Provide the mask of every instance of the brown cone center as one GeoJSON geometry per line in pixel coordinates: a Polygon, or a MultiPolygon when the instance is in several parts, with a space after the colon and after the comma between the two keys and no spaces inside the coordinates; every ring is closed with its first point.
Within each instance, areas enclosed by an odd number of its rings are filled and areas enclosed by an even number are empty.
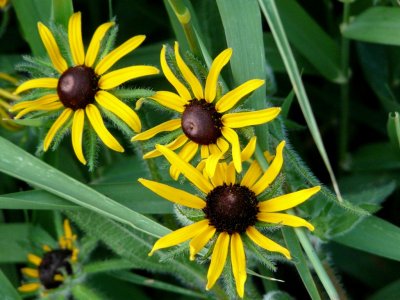
{"type": "Polygon", "coordinates": [[[40,264],[38,268],[39,272],[39,278],[42,285],[47,289],[51,289],[56,288],[62,284],[62,281],[55,280],[55,275],[62,275],[63,272],[69,275],[73,274],[72,268],[68,260],[72,254],[72,250],[62,249],[57,249],[49,252],[45,253],[40,264]]]}

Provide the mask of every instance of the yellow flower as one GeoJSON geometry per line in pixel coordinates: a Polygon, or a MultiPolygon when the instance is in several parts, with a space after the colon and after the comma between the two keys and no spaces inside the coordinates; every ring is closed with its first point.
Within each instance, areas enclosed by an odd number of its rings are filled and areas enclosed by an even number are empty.
{"type": "Polygon", "coordinates": [[[261,222],[298,227],[303,226],[314,231],[313,225],[299,217],[281,212],[301,204],[320,190],[318,186],[279,196],[271,199],[263,199],[261,195],[275,179],[280,172],[283,164],[283,151],[285,142],[281,142],[276,149],[276,155],[266,172],[263,173],[257,161],[253,161],[243,177],[237,179],[234,164],[219,163],[216,168],[215,175],[210,178],[183,160],[171,150],[161,145],[155,146],[165,157],[174,166],[206,196],[202,198],[187,192],[157,182],[144,179],[138,179],[142,184],[160,196],[174,203],[203,211],[204,219],[195,223],[177,230],[159,239],[155,244],[149,255],[153,254],[156,250],[177,245],[190,239],[190,259],[193,260],[196,254],[217,234],[212,255],[207,277],[208,281],[206,289],[210,290],[221,274],[225,264],[228,253],[230,250],[231,263],[238,295],[243,298],[246,278],[246,259],[242,239],[242,235],[246,234],[249,239],[259,246],[269,251],[278,252],[290,259],[290,251],[263,235],[255,226],[257,222],[261,222]]]}
{"type": "Polygon", "coordinates": [[[7,5],[9,1],[7,0],[0,0],[0,9],[4,9],[7,5]]]}
{"type": "Polygon", "coordinates": [[[49,94],[33,101],[27,101],[16,104],[11,111],[20,111],[16,117],[17,119],[33,111],[62,111],[46,135],[44,142],[44,151],[47,151],[56,134],[65,124],[69,126],[72,117],[72,144],[76,155],[82,163],[87,164],[82,151],[82,138],[85,122],[85,115],[89,120],[91,125],[104,144],[115,151],[124,152],[123,148],[105,127],[99,107],[114,114],[136,132],[141,132],[141,123],[139,117],[131,108],[108,91],[131,79],[160,73],[157,68],[150,66],[135,66],[127,67],[106,73],[118,60],[138,47],[144,41],[145,36],[141,35],[133,37],[115,49],[99,60],[99,51],[104,37],[108,31],[114,24],[114,22],[105,23],[98,27],[93,36],[85,55],[82,38],[81,25],[81,12],[76,12],[69,18],[68,37],[73,66],[68,66],[67,62],[62,55],[54,37],[50,30],[43,24],[39,22],[38,27],[39,33],[52,63],[58,74],[53,78],[39,78],[26,81],[17,88],[16,94],[29,90],[38,88],[51,90],[49,94]]]}
{"type": "MultiPolygon", "coordinates": [[[[199,80],[184,62],[179,52],[179,45],[175,42],[175,56],[177,65],[190,89],[175,76],[168,65],[166,58],[166,46],[162,48],[160,57],[162,70],[166,78],[174,87],[178,94],[166,91],[160,91],[150,98],[162,105],[179,113],[179,118],[173,119],[154,127],[135,136],[132,140],[147,140],[162,132],[169,132],[177,130],[183,131],[178,137],[165,147],[174,150],[182,147],[178,155],[185,161],[190,162],[200,148],[202,159],[207,159],[206,169],[210,176],[214,174],[217,163],[229,149],[229,143],[232,149],[232,156],[236,170],[240,173],[242,169],[242,163],[240,159],[240,144],[238,136],[234,129],[266,123],[274,119],[280,113],[280,108],[270,108],[262,110],[249,112],[227,113],[244,97],[264,84],[264,80],[256,79],[250,80],[221,96],[217,95],[218,79],[221,70],[229,61],[232,54],[232,49],[226,49],[216,57],[212,64],[203,89],[199,80]]],[[[153,158],[162,154],[156,149],[145,154],[143,158],[153,158]]],[[[171,175],[175,180],[179,176],[179,172],[171,167],[171,175]]]]}
{"type": "Polygon", "coordinates": [[[25,276],[33,279],[34,280],[23,284],[17,289],[21,292],[32,292],[39,291],[41,288],[45,290],[53,289],[59,287],[63,282],[65,280],[64,275],[73,275],[73,268],[71,264],[77,263],[79,249],[75,245],[76,237],[73,233],[69,222],[66,218],[64,221],[64,235],[59,240],[59,249],[52,249],[46,245],[43,246],[44,253],[42,257],[32,254],[28,254],[28,261],[36,267],[26,267],[21,269],[21,271],[25,276]]]}
{"type": "Polygon", "coordinates": [[[14,89],[18,81],[17,79],[5,73],[0,72],[0,80],[6,82],[6,86],[4,88],[0,88],[0,126],[1,126],[9,130],[15,130],[20,128],[19,126],[9,122],[10,118],[8,111],[11,107],[10,102],[14,101],[19,100],[20,97],[13,95],[10,91],[14,89]]]}

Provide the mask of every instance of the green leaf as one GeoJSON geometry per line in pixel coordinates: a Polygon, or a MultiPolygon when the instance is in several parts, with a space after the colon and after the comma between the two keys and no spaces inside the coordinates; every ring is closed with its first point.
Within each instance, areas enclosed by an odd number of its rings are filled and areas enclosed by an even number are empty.
{"type": "Polygon", "coordinates": [[[381,299],[389,300],[395,300],[399,299],[400,295],[400,279],[393,282],[392,282],[383,288],[374,293],[372,296],[368,297],[368,300],[383,300],[381,299]]]}
{"type": "Polygon", "coordinates": [[[70,16],[74,13],[72,0],[52,0],[52,13],[51,17],[52,21],[63,26],[66,30],[68,27],[68,23],[70,16]]]}
{"type": "Polygon", "coordinates": [[[20,300],[22,299],[17,291],[12,285],[8,279],[0,269],[0,284],[1,298],[5,300],[20,300]]]}
{"type": "Polygon", "coordinates": [[[88,299],[95,300],[100,300],[107,299],[92,289],[83,284],[76,284],[72,289],[72,293],[75,299],[76,298],[78,300],[84,300],[88,299]]]}
{"type": "Polygon", "coordinates": [[[400,37],[399,33],[400,29],[400,8],[396,7],[371,7],[355,18],[348,26],[344,28],[342,32],[345,37],[361,41],[391,45],[400,45],[400,37]]]}
{"type": "Polygon", "coordinates": [[[388,119],[387,128],[388,134],[390,141],[395,149],[399,149],[400,147],[400,120],[399,113],[397,112],[393,112],[389,114],[388,119]]]}
{"type": "Polygon", "coordinates": [[[89,263],[84,266],[84,270],[82,271],[86,274],[93,273],[107,272],[111,271],[127,269],[131,269],[135,268],[135,265],[125,260],[119,259],[110,259],[110,260],[94,262],[89,263]]]}
{"type": "Polygon", "coordinates": [[[370,143],[365,146],[361,147],[358,151],[353,154],[352,160],[351,169],[355,171],[380,170],[395,170],[400,168],[400,157],[398,151],[389,143],[370,143]]]}
{"type": "Polygon", "coordinates": [[[2,249],[0,252],[0,263],[4,263],[25,262],[27,259],[29,241],[29,237],[32,228],[30,224],[26,223],[19,224],[0,224],[0,249],[2,249]]]}

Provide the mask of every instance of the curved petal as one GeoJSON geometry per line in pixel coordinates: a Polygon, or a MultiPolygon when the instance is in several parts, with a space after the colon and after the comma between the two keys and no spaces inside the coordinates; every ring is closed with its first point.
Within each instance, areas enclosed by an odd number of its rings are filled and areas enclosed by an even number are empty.
{"type": "Polygon", "coordinates": [[[312,188],[305,189],[295,192],[287,194],[265,201],[259,203],[259,208],[261,212],[274,212],[286,210],[290,208],[294,207],[304,202],[319,191],[321,189],[320,185],[312,188]]]}
{"type": "Polygon", "coordinates": [[[206,160],[206,173],[210,178],[214,177],[215,171],[218,163],[221,158],[222,158],[223,154],[222,152],[218,152],[218,153],[211,154],[206,160]]]}
{"type": "Polygon", "coordinates": [[[250,159],[254,153],[255,152],[257,137],[255,136],[253,136],[250,140],[248,144],[246,146],[241,153],[241,159],[242,161],[246,161],[250,159]]]}
{"type": "Polygon", "coordinates": [[[73,112],[72,109],[66,108],[57,119],[53,124],[47,134],[44,141],[44,151],[47,151],[50,145],[53,140],[55,135],[58,131],[67,121],[73,112]]]}
{"type": "MultiPolygon", "coordinates": [[[[188,139],[185,134],[181,134],[181,135],[171,142],[165,145],[164,146],[169,149],[174,150],[178,149],[188,141],[188,139]]],[[[155,149],[151,151],[142,156],[144,157],[142,158],[147,159],[157,157],[162,155],[163,154],[156,149],[155,149]]]]}
{"type": "Polygon", "coordinates": [[[236,284],[236,289],[239,297],[243,298],[244,294],[244,286],[247,278],[246,267],[246,260],[243,243],[239,233],[233,233],[231,237],[230,250],[231,248],[231,259],[232,269],[236,284]]]}
{"type": "Polygon", "coordinates": [[[145,40],[146,36],[142,35],[138,35],[138,36],[133,37],[128,40],[113,50],[109,53],[99,62],[95,68],[95,73],[99,75],[101,75],[110,69],[118,60],[138,47],[145,40]]]}
{"type": "Polygon", "coordinates": [[[225,154],[229,149],[229,144],[226,140],[222,138],[218,138],[217,141],[217,145],[220,150],[223,153],[221,154],[225,154]]]}
{"type": "Polygon", "coordinates": [[[47,104],[52,103],[59,100],[59,98],[57,94],[49,94],[51,95],[46,95],[36,100],[32,101],[26,101],[18,103],[17,103],[10,108],[10,112],[14,112],[19,110],[34,106],[47,104]]]}
{"type": "Polygon", "coordinates": [[[32,254],[28,254],[28,261],[33,264],[37,266],[39,266],[42,261],[42,260],[39,256],[32,254]]]}
{"type": "Polygon", "coordinates": [[[251,93],[258,88],[263,85],[265,81],[263,80],[257,79],[253,79],[246,82],[225,94],[219,99],[215,106],[216,110],[220,113],[226,112],[227,111],[234,107],[242,98],[251,93]]]}
{"type": "Polygon", "coordinates": [[[39,290],[41,286],[41,284],[37,282],[33,282],[35,283],[28,283],[24,284],[19,287],[18,286],[18,291],[21,292],[33,292],[39,290]]]}
{"type": "Polygon", "coordinates": [[[293,227],[306,227],[310,230],[312,231],[314,230],[314,226],[305,220],[299,217],[292,215],[280,213],[271,213],[261,212],[257,214],[257,220],[268,223],[279,224],[285,225],[293,227]]]}
{"type": "Polygon", "coordinates": [[[288,250],[277,243],[266,237],[258,231],[255,227],[251,226],[247,228],[246,233],[251,240],[260,247],[272,252],[278,252],[284,255],[286,258],[291,259],[291,256],[289,250],[288,250]]]}
{"type": "Polygon", "coordinates": [[[67,63],[63,57],[62,56],[58,46],[54,37],[50,30],[42,23],[38,21],[38,28],[39,34],[44,45],[55,69],[61,74],[68,69],[68,67],[67,63]]]}
{"type": "Polygon", "coordinates": [[[71,135],[72,139],[72,143],[74,151],[77,157],[82,164],[86,165],[86,160],[84,157],[82,150],[82,137],[84,125],[84,122],[85,114],[83,109],[79,109],[75,111],[72,124],[72,130],[71,135]]]}
{"type": "Polygon", "coordinates": [[[282,167],[283,163],[283,150],[285,145],[285,141],[283,141],[277,146],[276,153],[276,157],[262,176],[251,188],[256,195],[258,195],[264,191],[275,179],[279,173],[282,167]]]}
{"type": "Polygon", "coordinates": [[[176,41],[174,47],[177,64],[183,76],[188,84],[189,84],[196,99],[203,99],[204,97],[203,93],[203,89],[198,79],[192,72],[183,60],[179,52],[179,45],[176,41]]]}
{"type": "Polygon", "coordinates": [[[103,38],[110,28],[115,25],[115,22],[108,22],[99,26],[96,30],[92,38],[88,48],[87,51],[85,59],[85,65],[89,67],[92,67],[96,60],[100,47],[103,38]]]}
{"type": "Polygon", "coordinates": [[[195,258],[195,255],[205,246],[214,235],[216,231],[216,227],[210,225],[205,228],[205,229],[192,239],[189,245],[190,247],[190,259],[192,262],[195,258]]]}
{"type": "Polygon", "coordinates": [[[227,164],[225,163],[218,163],[215,170],[214,176],[210,178],[211,181],[214,187],[221,186],[226,182],[226,168],[224,168],[224,164],[227,164]]]}
{"type": "Polygon", "coordinates": [[[257,180],[262,174],[262,171],[257,161],[256,160],[252,162],[249,168],[242,179],[241,183],[240,184],[249,188],[251,188],[257,180]]]}
{"type": "Polygon", "coordinates": [[[232,50],[233,49],[229,48],[219,54],[214,60],[212,64],[208,75],[206,80],[205,89],[205,100],[210,103],[213,102],[216,96],[216,91],[218,82],[218,78],[220,73],[222,69],[229,61],[232,54],[232,50]]]}
{"type": "Polygon", "coordinates": [[[160,92],[156,92],[153,96],[149,97],[150,98],[154,100],[158,103],[163,106],[174,110],[180,113],[184,112],[185,106],[187,102],[178,95],[174,93],[166,91],[158,91],[160,92]]]}
{"type": "Polygon", "coordinates": [[[233,162],[230,162],[226,170],[226,178],[225,183],[228,185],[232,184],[232,185],[236,183],[236,178],[235,167],[233,162]]]}
{"type": "Polygon", "coordinates": [[[56,102],[54,102],[46,104],[37,105],[26,108],[19,112],[14,118],[15,119],[19,119],[25,115],[31,112],[36,111],[49,111],[58,110],[64,107],[62,103],[58,101],[56,102]]]}
{"type": "Polygon", "coordinates": [[[36,79],[32,79],[24,82],[20,85],[18,87],[15,91],[14,94],[19,94],[27,90],[38,88],[57,88],[58,83],[58,79],[56,78],[40,78],[36,79]]]}
{"type": "Polygon", "coordinates": [[[38,269],[28,268],[22,268],[21,271],[23,274],[29,277],[33,278],[37,278],[39,277],[39,273],[38,269]]]}
{"type": "Polygon", "coordinates": [[[268,122],[272,120],[278,116],[281,110],[280,108],[269,108],[267,109],[249,112],[244,112],[228,114],[224,114],[221,119],[224,126],[231,128],[239,128],[256,125],[263,124],[268,122]]]}
{"type": "Polygon", "coordinates": [[[132,138],[132,141],[138,141],[147,140],[153,137],[159,133],[167,131],[173,131],[181,127],[181,119],[173,119],[160,124],[154,127],[136,135],[132,138]]]}
{"type": "Polygon", "coordinates": [[[230,237],[228,233],[222,231],[219,235],[214,247],[209,268],[207,275],[208,282],[207,283],[206,290],[210,290],[216,282],[220,276],[224,267],[228,253],[230,237]]]}
{"type": "Polygon", "coordinates": [[[223,136],[224,136],[232,146],[232,158],[235,165],[236,171],[241,174],[242,168],[241,153],[240,148],[240,144],[238,136],[236,132],[232,129],[228,127],[223,127],[221,131],[223,136]]]}
{"type": "Polygon", "coordinates": [[[82,38],[81,21],[81,14],[80,12],[76,12],[70,17],[68,27],[68,36],[71,53],[73,61],[75,65],[83,65],[85,60],[85,56],[82,38]]]}
{"type": "Polygon", "coordinates": [[[133,79],[145,76],[158,74],[159,70],[152,66],[146,66],[135,66],[127,67],[110,72],[102,76],[99,80],[98,84],[100,89],[108,90],[114,88],[127,81],[133,79]]]}
{"type": "Polygon", "coordinates": [[[210,154],[209,153],[209,149],[207,145],[202,145],[201,148],[201,158],[203,159],[207,158],[210,154]]]}
{"type": "MultiPolygon", "coordinates": [[[[180,151],[178,155],[182,160],[186,162],[190,162],[191,160],[196,154],[198,150],[199,145],[198,144],[191,141],[189,141],[180,151]]],[[[171,165],[170,170],[170,176],[175,180],[177,180],[180,174],[180,172],[178,168],[173,165],[171,165]]]]}
{"type": "Polygon", "coordinates": [[[165,76],[167,79],[174,87],[180,96],[185,100],[191,100],[192,98],[191,94],[185,86],[185,85],[180,82],[171,70],[169,66],[168,65],[166,58],[166,47],[167,46],[163,45],[160,55],[160,59],[161,67],[165,76]]]}
{"type": "Polygon", "coordinates": [[[103,142],[106,146],[115,151],[120,152],[124,152],[123,148],[107,129],[104,124],[102,117],[98,109],[95,105],[91,104],[90,104],[86,106],[85,110],[89,120],[93,128],[99,137],[103,142]]]}
{"type": "Polygon", "coordinates": [[[191,165],[179,158],[179,156],[172,151],[164,146],[160,145],[156,145],[156,149],[162,153],[170,163],[172,165],[176,166],[178,170],[180,170],[188,180],[192,182],[196,186],[203,192],[207,194],[214,188],[209,181],[195,168],[191,165]]]}
{"type": "Polygon", "coordinates": [[[197,222],[188,226],[184,227],[172,232],[161,238],[155,243],[151,251],[148,255],[152,256],[154,252],[160,249],[169,247],[177,245],[186,241],[197,235],[207,227],[208,227],[208,220],[203,220],[198,222],[197,222]]]}
{"type": "Polygon", "coordinates": [[[153,181],[141,178],[137,180],[143,185],[158,195],[174,203],[188,207],[196,209],[202,209],[206,206],[206,202],[202,199],[192,194],[182,190],[174,188],[164,184],[153,181]]]}
{"type": "Polygon", "coordinates": [[[136,132],[140,132],[141,128],[141,122],[138,116],[135,111],[133,111],[130,107],[113,95],[105,91],[98,91],[95,96],[96,102],[100,104],[104,108],[110,111],[118,117],[128,125],[132,129],[136,132]]]}

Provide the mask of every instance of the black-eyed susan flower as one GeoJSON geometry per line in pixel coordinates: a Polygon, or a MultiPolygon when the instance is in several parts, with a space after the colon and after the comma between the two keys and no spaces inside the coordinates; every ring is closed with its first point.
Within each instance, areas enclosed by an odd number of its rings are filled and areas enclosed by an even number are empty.
{"type": "MultiPolygon", "coordinates": [[[[180,114],[178,118],[170,120],[134,136],[132,140],[137,141],[147,140],[162,132],[182,131],[177,138],[165,146],[172,150],[180,149],[179,156],[186,162],[191,161],[200,148],[201,157],[206,160],[206,171],[213,176],[217,163],[229,149],[231,144],[233,162],[238,173],[242,171],[242,166],[240,155],[241,149],[238,135],[234,129],[266,123],[274,119],[280,113],[280,108],[269,108],[257,111],[227,113],[237,105],[240,100],[264,84],[264,80],[254,79],[248,81],[221,96],[217,93],[218,87],[218,78],[222,69],[229,61],[232,54],[232,49],[226,49],[216,57],[212,64],[204,85],[204,90],[200,81],[183,60],[179,52],[179,46],[176,42],[174,51],[177,65],[185,82],[181,81],[172,71],[166,60],[166,46],[162,48],[160,57],[162,70],[166,78],[176,89],[177,93],[162,91],[157,92],[150,98],[163,106],[173,110],[180,114]]],[[[143,158],[153,158],[162,154],[156,149],[145,154],[143,158]]],[[[172,166],[171,171],[171,176],[176,179],[180,173],[172,166]]]]}
{"type": "Polygon", "coordinates": [[[19,100],[19,96],[13,95],[11,91],[14,90],[18,82],[18,80],[12,76],[6,73],[0,72],[0,126],[1,126],[9,130],[14,130],[20,128],[18,125],[9,122],[10,118],[9,111],[12,105],[12,102],[19,100]]]}
{"type": "Polygon", "coordinates": [[[145,39],[144,35],[135,36],[102,57],[100,51],[105,36],[115,22],[106,22],[97,28],[86,51],[83,44],[81,29],[81,12],[76,12],[69,19],[68,31],[69,51],[65,54],[71,56],[66,59],[62,55],[55,38],[49,28],[39,21],[38,26],[39,33],[54,68],[54,77],[31,79],[21,84],[16,90],[16,94],[35,89],[41,89],[49,92],[39,98],[32,101],[26,101],[16,104],[11,111],[19,111],[16,117],[17,119],[29,113],[38,111],[53,112],[61,112],[51,127],[44,140],[44,151],[47,151],[57,133],[66,126],[71,128],[72,144],[76,155],[82,164],[87,164],[82,149],[82,137],[85,126],[91,126],[105,145],[118,152],[124,152],[123,148],[105,126],[100,109],[116,116],[130,127],[135,132],[141,132],[141,123],[139,117],[130,107],[113,95],[112,90],[128,80],[140,77],[160,73],[156,67],[141,65],[128,67],[108,72],[118,60],[138,47],[145,39]],[[90,124],[85,123],[86,117],[90,124]],[[70,59],[72,65],[67,64],[70,59]]]}
{"type": "Polygon", "coordinates": [[[5,8],[7,5],[9,1],[7,0],[0,0],[0,8],[1,10],[5,8]]]}
{"type": "Polygon", "coordinates": [[[155,244],[149,255],[160,249],[170,247],[190,240],[190,260],[194,259],[196,254],[211,240],[216,236],[207,277],[208,281],[206,289],[211,289],[221,275],[229,252],[238,295],[243,298],[246,278],[246,258],[242,238],[246,236],[257,245],[269,251],[281,253],[287,258],[291,258],[288,250],[264,235],[257,228],[257,223],[264,223],[279,224],[294,227],[304,226],[313,231],[313,225],[299,217],[281,212],[304,202],[320,190],[319,186],[310,188],[268,199],[263,198],[262,193],[266,190],[279,174],[283,164],[283,151],[285,142],[281,142],[276,149],[276,155],[268,169],[263,173],[258,163],[254,160],[242,178],[237,178],[234,164],[218,163],[214,176],[210,178],[183,160],[171,150],[158,144],[156,149],[206,196],[200,197],[184,191],[157,182],[144,179],[138,179],[142,184],[160,196],[174,203],[194,209],[201,210],[204,214],[204,219],[177,230],[159,239],[155,244]]]}
{"type": "Polygon", "coordinates": [[[69,221],[66,219],[63,224],[64,230],[64,235],[58,240],[59,248],[55,249],[51,249],[48,245],[43,245],[43,255],[39,256],[35,254],[28,254],[28,260],[33,267],[28,267],[22,268],[21,272],[25,275],[28,280],[17,289],[21,292],[43,292],[60,287],[66,279],[65,276],[72,276],[74,272],[74,264],[77,264],[79,250],[76,246],[76,236],[72,231],[69,221]]]}

